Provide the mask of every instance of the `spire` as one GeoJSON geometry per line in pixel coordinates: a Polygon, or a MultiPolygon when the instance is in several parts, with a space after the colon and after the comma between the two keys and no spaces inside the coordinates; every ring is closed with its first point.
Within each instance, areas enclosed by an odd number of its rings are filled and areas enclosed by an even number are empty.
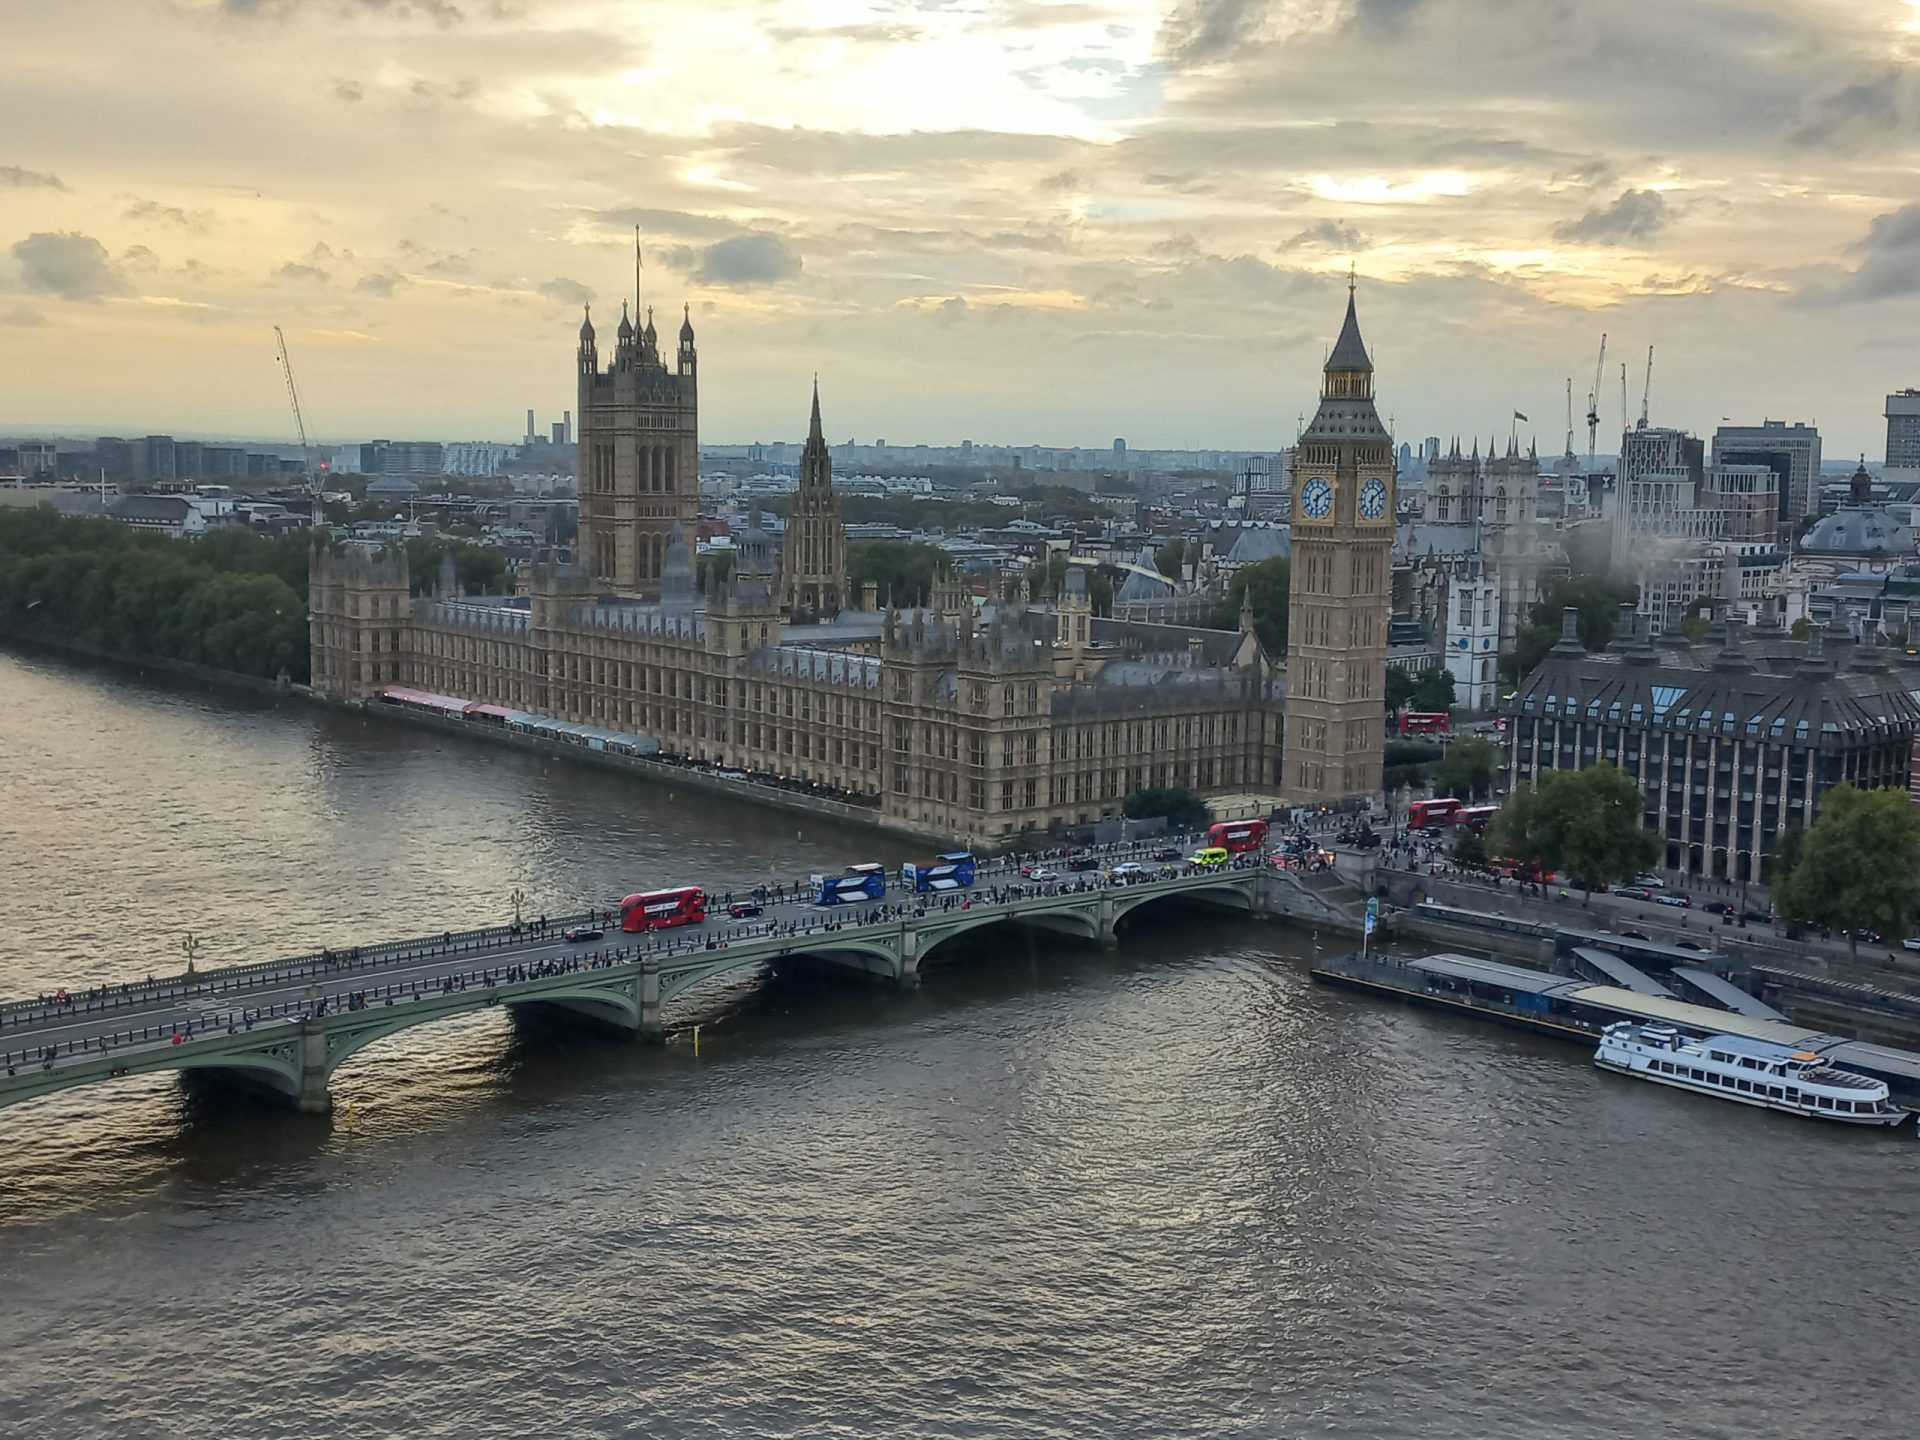
{"type": "Polygon", "coordinates": [[[683,322],[679,332],[679,338],[682,346],[691,346],[694,341],[694,330],[691,324],[690,315],[690,304],[683,304],[683,322]]]}
{"type": "Polygon", "coordinates": [[[591,343],[595,338],[595,331],[591,319],[590,304],[585,309],[585,317],[579,332],[579,337],[582,342],[591,343]]]}
{"type": "Polygon", "coordinates": [[[1865,464],[1864,454],[1861,454],[1859,466],[1850,478],[1849,500],[1851,504],[1862,506],[1871,504],[1872,496],[1870,475],[1865,464]]]}
{"type": "Polygon", "coordinates": [[[1360,333],[1357,317],[1354,290],[1356,279],[1350,275],[1349,301],[1340,334],[1325,364],[1325,373],[1332,374],[1338,372],[1371,372],[1373,367],[1360,333]]]}
{"type": "Polygon", "coordinates": [[[635,291],[633,305],[635,316],[640,313],[643,289],[643,263],[640,226],[637,222],[634,228],[635,250],[635,291]]]}
{"type": "Polygon", "coordinates": [[[630,341],[634,332],[627,308],[626,302],[623,301],[622,317],[617,333],[620,341],[630,341]]]}
{"type": "Polygon", "coordinates": [[[812,404],[808,442],[819,441],[824,444],[819,395],[817,371],[813,383],[812,404]]]}

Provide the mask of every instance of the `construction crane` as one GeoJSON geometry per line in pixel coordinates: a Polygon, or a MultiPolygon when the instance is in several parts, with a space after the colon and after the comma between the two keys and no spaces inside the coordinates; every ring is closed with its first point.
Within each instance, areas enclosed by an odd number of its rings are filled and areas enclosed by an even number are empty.
{"type": "Polygon", "coordinates": [[[1628,365],[1623,361],[1620,366],[1620,389],[1622,404],[1622,430],[1623,442],[1622,453],[1624,456],[1624,440],[1630,429],[1629,392],[1628,365]]]}
{"type": "Polygon", "coordinates": [[[1574,455],[1573,446],[1574,432],[1572,378],[1566,377],[1566,415],[1565,454],[1569,459],[1574,455]]]}
{"type": "Polygon", "coordinates": [[[281,327],[275,324],[279,363],[282,368],[303,457],[303,467],[310,495],[312,526],[317,530],[323,523],[320,483],[306,431],[289,354],[281,327]]]}
{"type": "Polygon", "coordinates": [[[1653,367],[1654,347],[1650,344],[1643,385],[1643,395],[1638,420],[1638,428],[1644,430],[1649,422],[1649,409],[1651,376],[1653,367]]]}
{"type": "Polygon", "coordinates": [[[1595,454],[1599,421],[1598,404],[1598,390],[1603,378],[1607,344],[1607,335],[1603,332],[1600,343],[1593,384],[1589,392],[1587,419],[1589,432],[1588,471],[1592,472],[1595,467],[1595,454]]]}

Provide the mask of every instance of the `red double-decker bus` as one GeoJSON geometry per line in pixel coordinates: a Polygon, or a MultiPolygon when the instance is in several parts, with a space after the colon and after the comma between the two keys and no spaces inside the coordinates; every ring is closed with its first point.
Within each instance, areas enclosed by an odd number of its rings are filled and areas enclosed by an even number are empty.
{"type": "Polygon", "coordinates": [[[1208,846],[1227,850],[1231,854],[1247,853],[1260,849],[1267,841],[1269,830],[1268,821],[1256,819],[1215,823],[1206,832],[1208,846]]]}
{"type": "Polygon", "coordinates": [[[1407,711],[1400,714],[1397,726],[1399,735],[1449,735],[1451,719],[1449,712],[1421,712],[1407,711]]]}
{"type": "Polygon", "coordinates": [[[1420,828],[1450,824],[1461,808],[1461,803],[1457,798],[1442,797],[1412,801],[1409,807],[1408,825],[1412,828],[1420,828]]]}
{"type": "Polygon", "coordinates": [[[1483,833],[1487,824],[1498,810],[1498,805],[1483,805],[1459,808],[1454,814],[1453,822],[1457,827],[1470,830],[1476,834],[1483,833]]]}
{"type": "Polygon", "coordinates": [[[633,933],[705,922],[707,898],[702,887],[690,886],[629,895],[620,904],[622,931],[633,933]]]}

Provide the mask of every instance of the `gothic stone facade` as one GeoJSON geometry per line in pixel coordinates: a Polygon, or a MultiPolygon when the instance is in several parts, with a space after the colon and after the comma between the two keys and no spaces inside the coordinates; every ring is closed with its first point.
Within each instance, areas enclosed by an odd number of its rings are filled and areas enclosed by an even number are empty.
{"type": "Polygon", "coordinates": [[[1286,710],[1285,792],[1300,802],[1321,803],[1377,793],[1383,784],[1384,698],[1396,476],[1391,440],[1376,413],[1372,389],[1373,374],[1350,295],[1343,328],[1325,367],[1320,407],[1295,449],[1286,710]]]}

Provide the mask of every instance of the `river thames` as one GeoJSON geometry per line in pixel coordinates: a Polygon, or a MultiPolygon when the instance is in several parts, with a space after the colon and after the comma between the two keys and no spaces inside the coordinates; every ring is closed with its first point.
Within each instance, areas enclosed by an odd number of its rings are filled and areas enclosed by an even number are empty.
{"type": "MultiPolygon", "coordinates": [[[[1912,1343],[1920,1304],[1920,1148],[1911,1137],[1831,1130],[1599,1074],[1581,1048],[1316,987],[1309,932],[1174,913],[1126,932],[1116,953],[994,934],[939,956],[912,993],[784,974],[689,998],[663,1048],[481,1016],[380,1041],[337,1073],[335,1115],[307,1118],[155,1076],[0,1110],[0,1431],[33,1436],[1239,1437],[1902,1436],[1920,1405],[1912,1343]]],[[[900,842],[387,724],[0,651],[0,996],[178,970],[189,931],[206,966],[504,919],[517,888],[530,915],[682,880],[734,888],[851,860],[912,858],[900,842]]]]}

